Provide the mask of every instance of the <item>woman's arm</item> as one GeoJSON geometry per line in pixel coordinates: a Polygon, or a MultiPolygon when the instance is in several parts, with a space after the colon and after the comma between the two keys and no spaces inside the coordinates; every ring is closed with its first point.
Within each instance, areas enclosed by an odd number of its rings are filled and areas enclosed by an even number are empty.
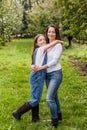
{"type": "Polygon", "coordinates": [[[63,45],[64,42],[60,40],[56,40],[50,43],[45,45],[44,48],[44,52],[48,50],[46,49],[48,49],[59,43],[61,43],[63,45]]]}
{"type": "Polygon", "coordinates": [[[52,60],[46,64],[42,66],[37,66],[33,69],[31,70],[37,71],[48,68],[49,67],[56,65],[60,58],[62,51],[62,47],[60,43],[56,48],[55,51],[54,55],[53,53],[54,58],[52,58],[52,60]]]}
{"type": "Polygon", "coordinates": [[[35,63],[36,65],[40,65],[41,67],[43,60],[44,54],[47,50],[49,48],[55,45],[60,42],[60,40],[56,40],[54,41],[49,44],[47,44],[43,46],[39,47],[36,55],[35,63]]]}
{"type": "Polygon", "coordinates": [[[60,57],[62,49],[61,51],[57,51],[60,50],[62,48],[63,48],[62,45],[63,45],[63,41],[60,41],[60,40],[56,40],[53,42],[50,43],[50,44],[48,44],[43,47],[41,47],[40,49],[38,49],[38,54],[36,58],[36,65],[35,66],[31,66],[31,68],[33,71],[38,71],[47,68],[53,65],[56,64],[57,60],[60,59],[58,57],[60,57]],[[49,48],[61,42],[60,46],[61,45],[61,48],[57,50],[56,50],[56,52],[54,53],[54,59],[50,63],[47,64],[42,66],[37,63],[40,61],[40,63],[42,58],[39,58],[42,57],[43,53],[49,48]],[[62,44],[62,45],[61,45],[62,44]],[[56,55],[56,56],[55,56],[56,55]]]}

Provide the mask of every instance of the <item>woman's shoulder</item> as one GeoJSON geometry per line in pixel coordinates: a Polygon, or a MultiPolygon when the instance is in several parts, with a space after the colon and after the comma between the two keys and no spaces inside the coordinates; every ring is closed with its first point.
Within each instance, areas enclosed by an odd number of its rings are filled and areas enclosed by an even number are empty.
{"type": "Polygon", "coordinates": [[[58,47],[61,47],[62,45],[63,44],[59,43],[54,46],[58,47]]]}
{"type": "Polygon", "coordinates": [[[61,43],[56,44],[53,48],[55,48],[53,49],[60,48],[62,47],[61,43]]]}
{"type": "Polygon", "coordinates": [[[62,44],[60,43],[59,43],[55,45],[54,48],[60,50],[64,49],[63,48],[62,44]]]}

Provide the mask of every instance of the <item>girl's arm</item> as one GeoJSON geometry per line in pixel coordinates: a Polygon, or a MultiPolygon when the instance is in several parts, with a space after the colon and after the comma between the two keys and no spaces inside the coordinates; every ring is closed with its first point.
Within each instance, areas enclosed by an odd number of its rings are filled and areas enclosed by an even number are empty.
{"type": "Polygon", "coordinates": [[[48,49],[59,43],[61,43],[63,45],[64,42],[60,40],[56,40],[50,43],[45,45],[44,50],[44,52],[48,50],[46,49],[48,49]]]}

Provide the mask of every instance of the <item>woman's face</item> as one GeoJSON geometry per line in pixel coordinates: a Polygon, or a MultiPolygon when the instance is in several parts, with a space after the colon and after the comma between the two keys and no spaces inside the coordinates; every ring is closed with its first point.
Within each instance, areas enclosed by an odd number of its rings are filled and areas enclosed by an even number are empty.
{"type": "Polygon", "coordinates": [[[44,36],[39,36],[39,38],[37,40],[37,44],[39,47],[42,46],[46,45],[46,40],[44,36]]]}
{"type": "Polygon", "coordinates": [[[54,41],[56,39],[56,35],[55,28],[53,27],[49,27],[47,34],[49,41],[54,41]]]}

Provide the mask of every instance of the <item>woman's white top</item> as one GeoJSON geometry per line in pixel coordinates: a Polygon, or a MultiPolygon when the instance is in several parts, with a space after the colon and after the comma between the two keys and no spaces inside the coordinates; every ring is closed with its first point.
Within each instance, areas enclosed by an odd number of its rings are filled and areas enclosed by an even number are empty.
{"type": "MultiPolygon", "coordinates": [[[[61,69],[60,60],[61,54],[63,49],[61,44],[56,44],[56,45],[52,47],[47,50],[47,64],[49,68],[47,68],[47,73],[61,69]]],[[[37,51],[35,64],[39,66],[41,66],[43,64],[44,56],[45,56],[44,49],[45,46],[41,46],[43,47],[39,47],[37,51]]]]}
{"type": "Polygon", "coordinates": [[[61,54],[63,49],[61,44],[56,44],[56,45],[52,47],[47,50],[47,64],[49,68],[47,68],[47,73],[61,69],[60,60],[61,54]]]}

